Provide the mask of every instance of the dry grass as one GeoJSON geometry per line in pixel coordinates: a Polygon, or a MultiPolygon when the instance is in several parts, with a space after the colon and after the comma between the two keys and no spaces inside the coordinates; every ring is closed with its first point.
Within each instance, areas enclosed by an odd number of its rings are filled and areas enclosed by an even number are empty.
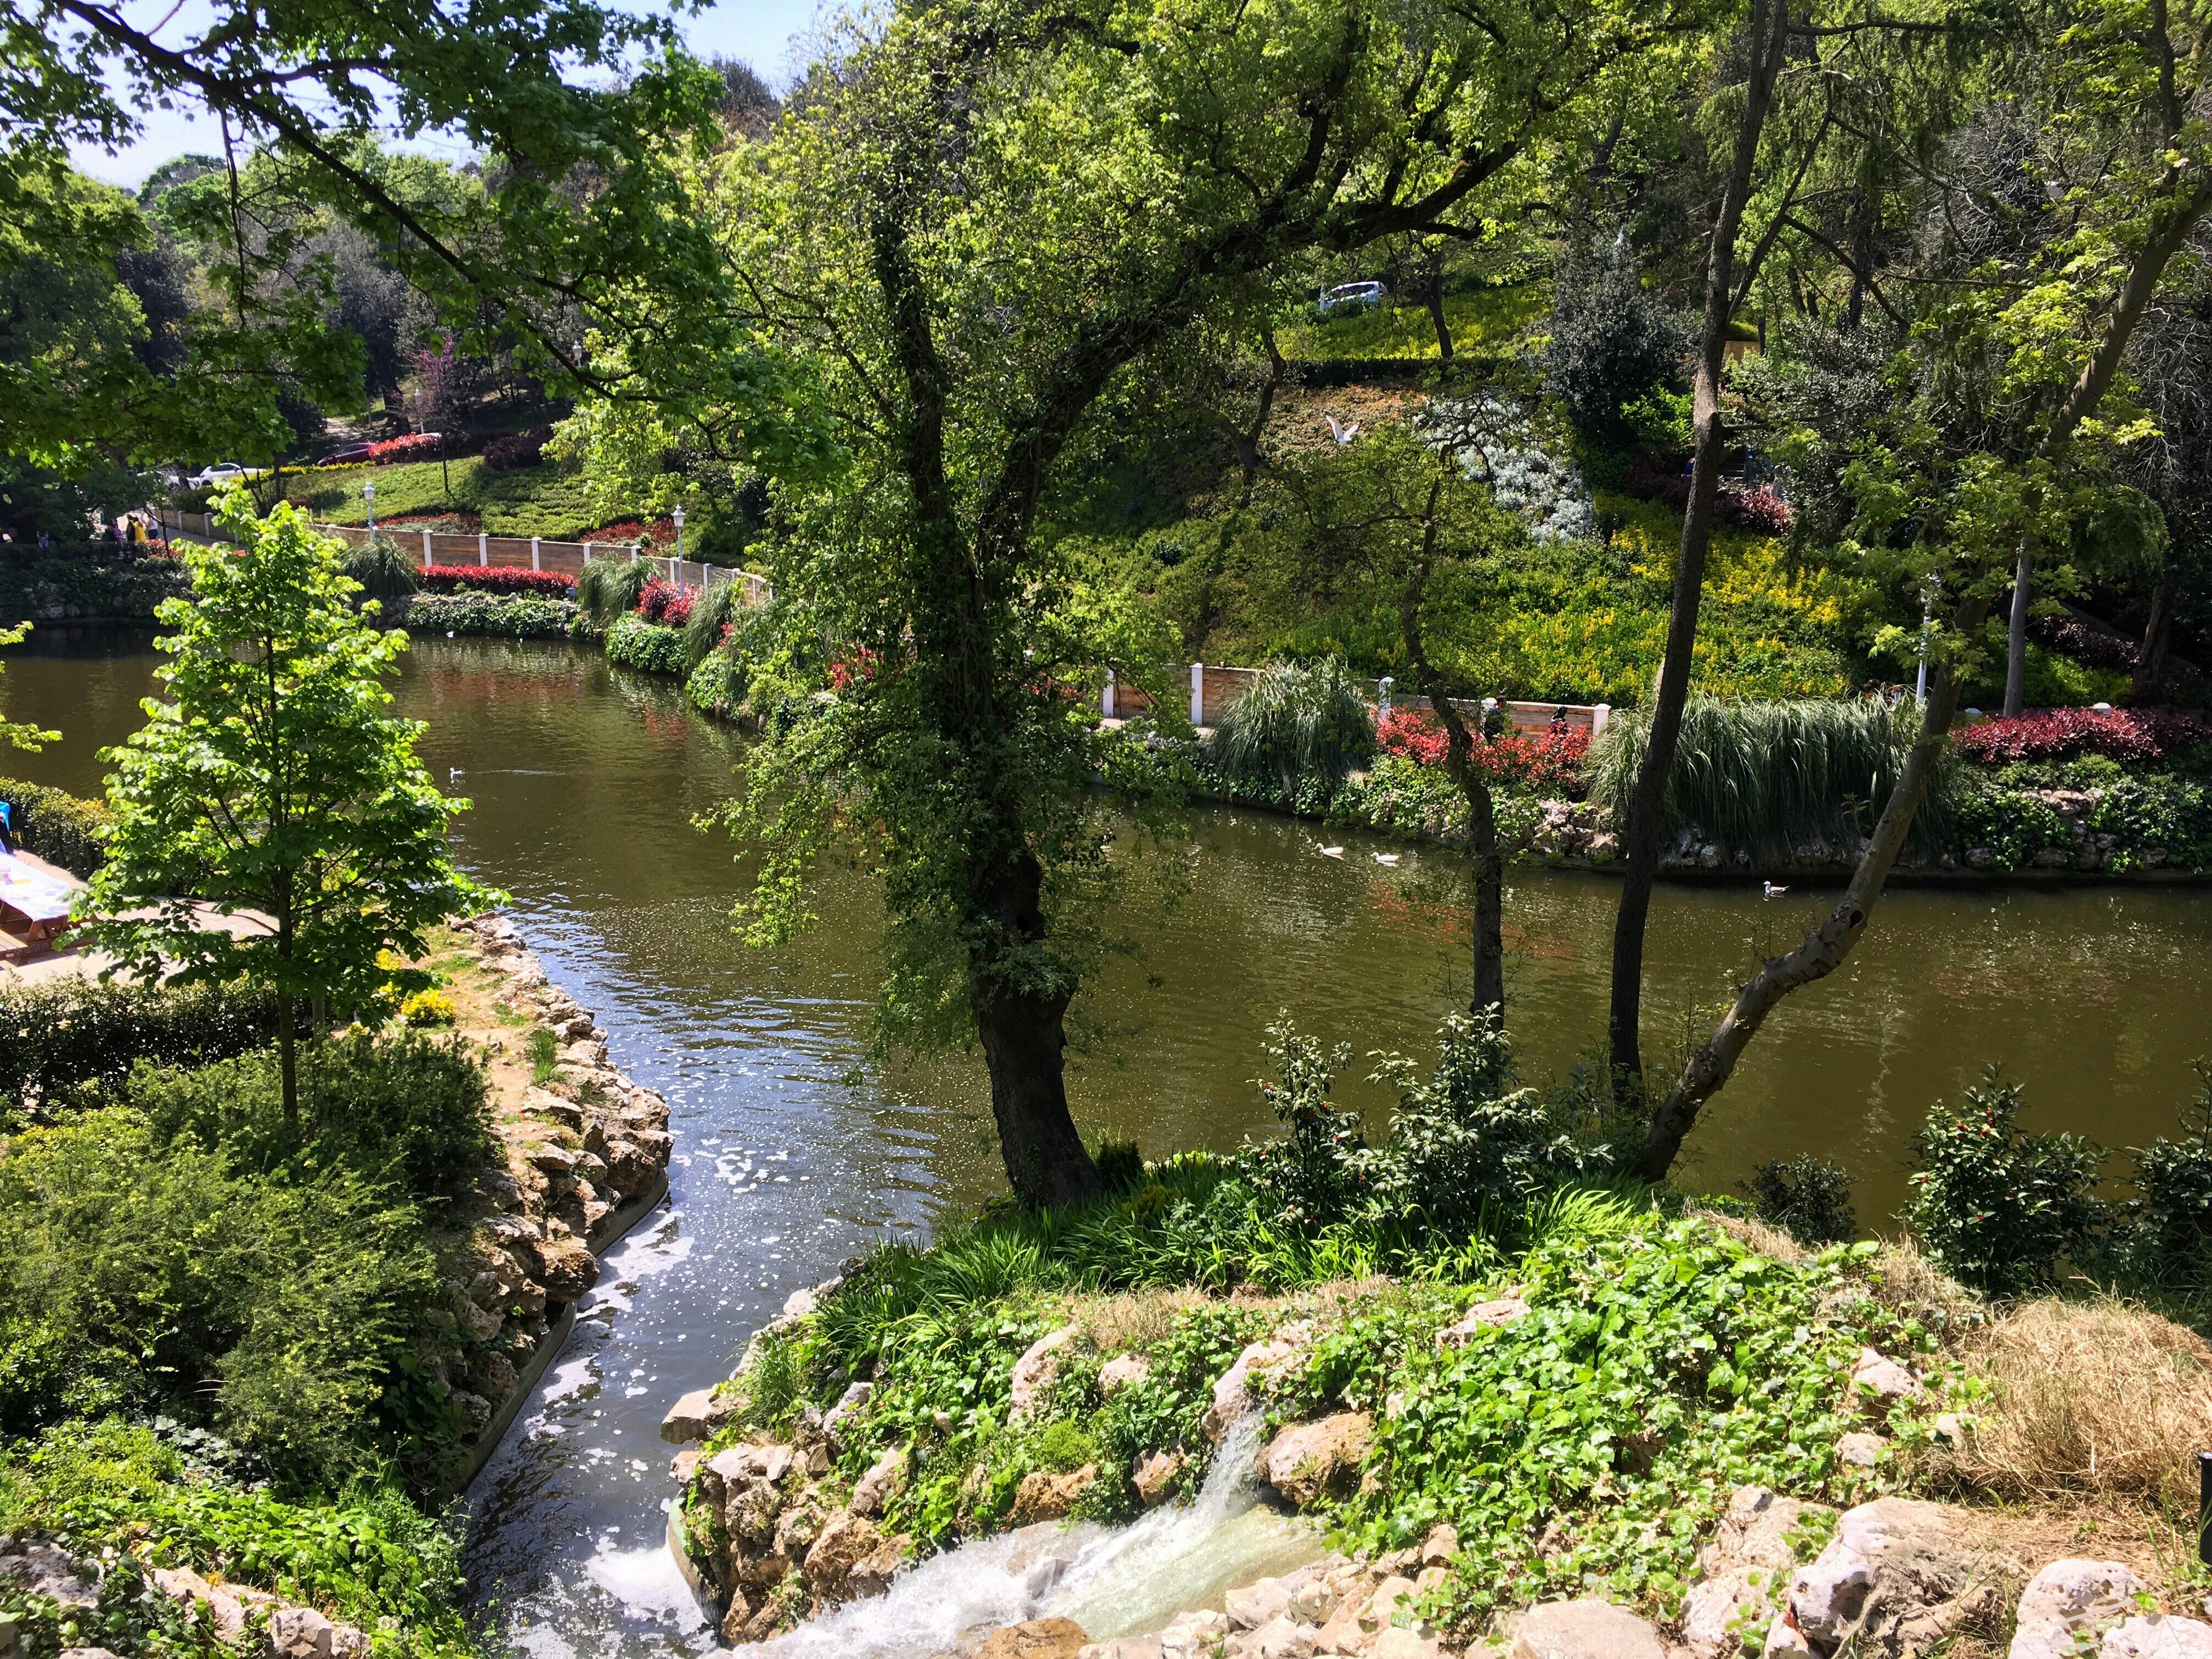
{"type": "Polygon", "coordinates": [[[1204,1293],[1184,1287],[1154,1291],[1079,1297],[1070,1304],[1071,1322],[1099,1353],[1111,1355],[1137,1351],[1167,1338],[1177,1315],[1206,1302],[1204,1293]]]}
{"type": "Polygon", "coordinates": [[[2198,1492],[2194,1452],[2212,1444],[2212,1346],[2184,1328],[2145,1310],[2111,1298],[2082,1303],[2046,1299],[2029,1303],[1972,1334],[1960,1345],[1970,1367],[1994,1386],[1966,1447],[1937,1455],[1933,1471],[1971,1490],[2020,1501],[2087,1497],[2146,1504],[2173,1515],[2193,1515],[2198,1492]]]}
{"type": "Polygon", "coordinates": [[[1706,1221],[1752,1252],[1789,1265],[1796,1265],[1808,1259],[1811,1253],[1784,1231],[1757,1218],[1692,1205],[1686,1212],[1692,1218],[1706,1221]]]}

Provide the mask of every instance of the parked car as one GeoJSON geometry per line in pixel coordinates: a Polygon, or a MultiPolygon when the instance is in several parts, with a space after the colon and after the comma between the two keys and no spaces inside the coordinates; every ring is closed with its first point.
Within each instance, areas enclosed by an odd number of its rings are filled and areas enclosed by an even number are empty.
{"type": "Polygon", "coordinates": [[[201,488],[246,479],[254,474],[240,464],[225,462],[211,465],[185,481],[190,487],[201,488]]]}
{"type": "Polygon", "coordinates": [[[333,465],[352,463],[368,460],[374,446],[367,441],[344,446],[321,459],[319,465],[333,465]]]}
{"type": "Polygon", "coordinates": [[[1370,280],[1340,284],[1322,291],[1318,301],[1318,310],[1324,314],[1343,307],[1364,307],[1380,303],[1386,296],[1388,291],[1382,282],[1370,280]]]}

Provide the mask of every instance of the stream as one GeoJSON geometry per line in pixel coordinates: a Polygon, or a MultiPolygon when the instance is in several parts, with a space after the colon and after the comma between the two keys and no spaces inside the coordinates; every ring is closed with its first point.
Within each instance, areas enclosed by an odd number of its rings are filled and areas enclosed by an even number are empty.
{"type": "MultiPolygon", "coordinates": [[[[476,803],[455,833],[462,861],[513,895],[512,915],[549,974],[596,1013],[619,1066],[672,1103],[672,1200],[613,1250],[568,1341],[470,1494],[469,1571],[511,1651],[539,1659],[690,1659],[719,1647],[661,1547],[669,1452],[656,1427],[677,1395],[723,1376],[751,1329],[872,1239],[925,1237],[937,1218],[1003,1190],[980,1063],[969,1054],[915,1064],[873,1055],[867,1039],[882,911],[865,885],[832,881],[816,933],[785,956],[758,956],[732,938],[726,916],[744,879],[729,843],[691,824],[728,791],[738,737],[687,710],[673,684],[611,669],[595,651],[559,643],[419,640],[394,690],[399,711],[429,724],[421,750],[434,777],[476,803]]],[[[1683,1178],[1723,1191],[1765,1158],[1809,1150],[1854,1169],[1862,1224],[1884,1227],[1905,1194],[1906,1141],[1932,1101],[1972,1083],[1990,1060],[2027,1084],[2031,1129],[2074,1128],[2114,1146],[2172,1132],[2212,1037],[2212,892],[2198,887],[1915,890],[1892,893],[1848,968],[1775,1015],[1690,1144],[1683,1178]]],[[[1359,1054],[1340,1094],[1382,1129],[1389,1100],[1368,1078],[1370,1050],[1427,1053],[1437,1018],[1466,996],[1464,867],[1457,854],[1331,830],[1346,857],[1324,859],[1310,827],[1272,816],[1201,807],[1170,853],[1187,878],[1172,908],[1135,897],[1115,920],[1133,946],[1080,1002],[1069,1089],[1086,1135],[1136,1138],[1149,1155],[1199,1144],[1224,1149],[1271,1126],[1255,1088],[1264,1028],[1279,1011],[1359,1054]]],[[[1173,1559],[1182,1581],[1200,1535],[1252,1577],[1285,1542],[1241,1504],[1226,1455],[1205,1517],[1153,1518],[1112,1538],[1071,1538],[1043,1567],[969,1557],[961,1587],[915,1571],[890,1598],[777,1644],[785,1652],[927,1655],[921,1636],[986,1602],[1058,1612],[1117,1602],[1173,1559]]],[[[1519,873],[1507,893],[1510,1029],[1531,1081],[1560,1076],[1601,1036],[1615,884],[1599,876],[1519,873]]],[[[7,658],[0,698],[9,717],[62,730],[62,742],[7,761],[15,775],[98,794],[98,748],[134,730],[155,661],[143,635],[44,628],[7,658]]],[[[1662,888],[1650,933],[1647,1054],[1674,1053],[1686,1018],[1707,1018],[1755,955],[1794,943],[1828,898],[1811,889],[1769,902],[1746,888],[1662,888]]]]}

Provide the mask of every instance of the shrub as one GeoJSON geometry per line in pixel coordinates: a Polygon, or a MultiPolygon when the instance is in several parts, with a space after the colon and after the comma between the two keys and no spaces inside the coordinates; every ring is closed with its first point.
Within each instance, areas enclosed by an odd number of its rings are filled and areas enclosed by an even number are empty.
{"type": "Polygon", "coordinates": [[[1959,732],[1954,740],[1958,750],[1971,761],[1984,765],[2063,759],[2094,753],[2124,763],[2151,763],[2191,745],[2212,741],[2212,716],[2172,709],[2125,709],[2051,708],[2030,711],[2019,716],[1984,720],[1959,732]]]}
{"type": "MultiPolygon", "coordinates": [[[[1716,517],[1723,523],[1772,537],[1789,534],[1794,522],[1791,509],[1783,499],[1766,488],[1748,486],[1737,479],[1717,480],[1715,501],[1716,517]]],[[[1637,500],[1662,503],[1676,514],[1686,513],[1692,480],[1684,468],[1665,466],[1641,455],[1622,480],[1621,492],[1637,500]]]]}
{"type": "Polygon", "coordinates": [[[171,1066],[199,1066],[231,1058],[268,1042],[273,1025],[274,1001],[264,993],[241,986],[160,987],[72,977],[39,984],[0,984],[0,1100],[12,1102],[31,1097],[48,1101],[82,1084],[120,1082],[141,1059],[171,1066]]]}
{"type": "Polygon", "coordinates": [[[673,628],[684,628],[693,608],[692,597],[659,577],[653,576],[641,588],[634,612],[649,623],[673,628]]]}
{"type": "Polygon", "coordinates": [[[1330,658],[1310,666],[1279,662],[1270,665],[1221,716],[1208,748],[1207,759],[1231,781],[1249,785],[1278,785],[1295,799],[1301,780],[1312,780],[1326,792],[1334,791],[1350,770],[1373,753],[1375,742],[1373,712],[1340,659],[1330,658]]]}
{"type": "Polygon", "coordinates": [[[1816,1246],[1849,1242],[1857,1232],[1856,1217],[1849,1199],[1853,1178],[1838,1165],[1806,1154],[1786,1160],[1770,1160],[1739,1185],[1750,1199],[1754,1214],[1760,1219],[1787,1232],[1803,1244],[1816,1246]]]}
{"type": "Polygon", "coordinates": [[[2212,1288],[2212,1068],[2199,1061],[2197,1068],[2203,1087],[2184,1121],[2184,1133],[2179,1140],[2160,1138],[2133,1153],[2135,1196],[2121,1209],[2114,1228],[2114,1253],[2127,1277],[2138,1286],[2197,1293],[2212,1288]]]}
{"type": "Polygon", "coordinates": [[[602,627],[611,627],[619,617],[635,610],[640,594],[652,576],[651,567],[642,560],[595,558],[586,562],[576,580],[576,598],[586,614],[602,627]]]}
{"type": "Polygon", "coordinates": [[[368,460],[373,465],[380,465],[395,463],[433,459],[438,455],[441,439],[435,434],[413,433],[371,444],[368,460]]]}
{"type": "Polygon", "coordinates": [[[301,1122],[285,1121],[274,1057],[264,1049],[193,1071],[145,1065],[132,1073],[127,1085],[127,1097],[165,1143],[185,1138],[210,1149],[234,1152],[245,1167],[322,1171],[341,1167],[366,1181],[394,1183],[412,1198],[433,1201],[463,1194],[495,1156],[485,1072],[462,1042],[412,1032],[390,1039],[362,1036],[313,1046],[303,1053],[301,1122]]]}
{"type": "Polygon", "coordinates": [[[2033,614],[2029,620],[2030,632],[2042,643],[2090,666],[2132,670],[2140,664],[2141,643],[2098,629],[2072,615],[2033,614]]]}
{"type": "Polygon", "coordinates": [[[544,447],[552,438],[551,428],[542,426],[527,431],[505,434],[493,438],[484,445],[482,453],[484,467],[491,471],[508,471],[534,467],[543,461],[544,447]]]}
{"type": "Polygon", "coordinates": [[[680,677],[684,676],[686,668],[683,633],[677,628],[654,625],[633,614],[623,617],[607,635],[605,649],[610,661],[644,672],[680,677]]]}
{"type": "Polygon", "coordinates": [[[420,570],[421,586],[425,592],[444,593],[468,591],[492,594],[521,594],[552,599],[568,598],[576,585],[572,578],[561,574],[503,566],[461,565],[433,565],[420,570]]]}
{"type": "Polygon", "coordinates": [[[405,618],[410,630],[495,637],[568,639],[593,633],[577,605],[569,600],[466,592],[418,594],[410,604],[405,618]]]}
{"type": "MultiPolygon", "coordinates": [[[[1869,827],[1893,787],[1917,729],[1917,709],[1908,702],[1892,707],[1879,699],[1728,702],[1693,696],[1686,707],[1665,799],[1666,834],[1673,835],[1692,824],[1725,845],[1788,859],[1796,839],[1809,834],[1834,837],[1869,827]]],[[[1616,712],[1589,752],[1589,793],[1625,823],[1650,726],[1649,709],[1616,712]]],[[[1931,838],[1940,831],[1945,801],[1940,787],[1916,818],[1916,836],[1931,838]]]]}
{"type": "Polygon", "coordinates": [[[25,849],[88,879],[105,861],[100,834],[113,819],[106,804],[79,799],[61,790],[15,780],[0,779],[0,798],[9,805],[13,839],[25,849]]]}
{"type": "Polygon", "coordinates": [[[1930,1256],[1956,1279],[1993,1295],[2015,1295],[2053,1280],[2061,1261],[2088,1243],[2100,1214],[2092,1188],[2103,1153],[2091,1143],[2072,1134],[2027,1135],[2017,1127],[2023,1101],[2020,1085],[2001,1082],[1993,1066],[1979,1086],[1968,1088],[1960,1108],[1937,1102],[1911,1142],[1917,1167],[1910,1180],[1912,1193],[1902,1218],[1930,1256]]]}
{"type": "Polygon", "coordinates": [[[1622,407],[1650,387],[1672,379],[1687,347],[1685,335],[1656,296],[1646,290],[1626,237],[1600,237],[1560,260],[1554,280],[1554,307],[1543,362],[1549,387],[1566,405],[1577,426],[1593,434],[1618,428],[1622,407]]]}
{"type": "Polygon", "coordinates": [[[410,1027],[425,1029],[452,1026],[456,1021],[456,1008],[452,998],[443,991],[432,988],[413,993],[400,1001],[398,1012],[399,1018],[410,1027]]]}
{"type": "Polygon", "coordinates": [[[1353,1158],[1365,1145],[1359,1114],[1336,1107],[1329,1095],[1334,1074],[1351,1062],[1349,1046],[1325,1048],[1317,1040],[1297,1031],[1285,1013],[1267,1028],[1265,1051],[1275,1064],[1277,1080],[1259,1083],[1263,1097],[1286,1133],[1280,1140],[1250,1146],[1245,1154],[1252,1186],[1262,1197],[1276,1225],[1313,1228],[1337,1218],[1360,1176],[1353,1170],[1353,1158]]]}
{"type": "MultiPolygon", "coordinates": [[[[1474,754],[1477,767],[1493,782],[1527,785],[1540,788],[1581,789],[1591,740],[1588,731],[1561,726],[1533,734],[1509,729],[1480,740],[1474,754]]],[[[1443,764],[1449,753],[1448,736],[1432,712],[1399,708],[1376,728],[1380,749],[1425,765],[1443,764]]]]}
{"type": "Polygon", "coordinates": [[[241,1174],[224,1154],[182,1139],[161,1145],[145,1116],[116,1107],[14,1137],[0,1165],[0,1430],[15,1434],[86,1412],[159,1406],[190,1421],[208,1422],[294,1486],[332,1487],[371,1463],[378,1407],[413,1315],[436,1293],[440,1276],[413,1212],[341,1168],[297,1182],[241,1174]]]}
{"type": "Polygon", "coordinates": [[[419,590],[418,564],[386,538],[378,536],[348,550],[341,565],[346,575],[361,585],[367,598],[388,606],[392,602],[419,590]]]}

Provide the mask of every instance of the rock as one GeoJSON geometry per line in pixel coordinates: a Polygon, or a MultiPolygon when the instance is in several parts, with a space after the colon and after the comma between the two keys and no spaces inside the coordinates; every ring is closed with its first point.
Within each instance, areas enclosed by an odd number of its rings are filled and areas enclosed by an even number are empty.
{"type": "Polygon", "coordinates": [[[1376,1637],[1367,1650],[1370,1659],[1442,1659],[1442,1648],[1437,1641],[1408,1628],[1393,1626],[1384,1628],[1376,1637]]]}
{"type": "Polygon", "coordinates": [[[1102,1395],[1110,1399],[1127,1388],[1140,1384],[1149,1378],[1152,1368],[1149,1361],[1138,1355],[1121,1355],[1109,1361],[1100,1370],[1098,1382],[1102,1395]]]}
{"type": "Polygon", "coordinates": [[[1486,1330],[1503,1327],[1523,1316],[1528,1310],[1525,1300],[1521,1296],[1510,1296],[1480,1302],[1469,1309],[1459,1320],[1437,1333],[1437,1346],[1449,1348],[1462,1346],[1486,1330]]]}
{"type": "Polygon", "coordinates": [[[1907,1369],[1870,1347],[1863,1348],[1850,1376],[1855,1395],[1885,1408],[1906,1400],[1917,1400],[1925,1393],[1920,1382],[1907,1369]]]}
{"type": "Polygon", "coordinates": [[[60,1650],[58,1659],[120,1659],[112,1650],[101,1647],[68,1647],[60,1650]]]}
{"type": "Polygon", "coordinates": [[[1022,1421],[1046,1395],[1059,1375],[1060,1352],[1075,1338],[1073,1327],[1062,1327],[1037,1340],[1018,1358],[1012,1369],[1007,1419],[1010,1424],[1022,1421]]]}
{"type": "Polygon", "coordinates": [[[538,1276],[553,1301],[573,1304],[596,1284],[600,1268],[598,1260],[582,1243],[572,1238],[539,1240],[533,1246],[539,1270],[538,1276]]]}
{"type": "Polygon", "coordinates": [[[1310,1335],[1310,1328],[1294,1322],[1271,1337],[1249,1345],[1212,1387],[1212,1403],[1201,1420],[1201,1431],[1211,1442],[1218,1442],[1227,1427],[1255,1403],[1251,1385],[1255,1371],[1262,1376],[1298,1352],[1310,1335]]]}
{"type": "Polygon", "coordinates": [[[726,1644],[736,1646],[748,1640],[748,1627],[758,1609],[742,1589],[734,1590],[719,1626],[719,1632],[726,1644]]]}
{"type": "Polygon", "coordinates": [[[840,1432],[843,1425],[865,1406],[872,1393],[872,1383],[857,1382],[849,1385],[824,1418],[822,1425],[823,1433],[833,1448],[842,1449],[840,1432]]]}
{"type": "Polygon", "coordinates": [[[1163,1659],[1204,1659],[1216,1652],[1230,1632],[1225,1615],[1217,1611],[1197,1610],[1178,1613],[1161,1633],[1159,1639],[1163,1659]]]}
{"type": "Polygon", "coordinates": [[[2009,1659],[2063,1659],[2081,1650],[2080,1633],[2100,1632],[2134,1610],[2132,1597],[2145,1586],[2124,1564],[2068,1558],[2047,1565],[2030,1581],[2020,1601],[2009,1659]]]}
{"type": "Polygon", "coordinates": [[[1156,1450],[1140,1458],[1132,1474],[1132,1483],[1146,1507],[1155,1507],[1170,1494],[1171,1484],[1182,1468],[1183,1459],[1182,1453],[1167,1450],[1156,1450]]]}
{"type": "Polygon", "coordinates": [[[1371,1436],[1372,1419],[1366,1413],[1346,1413],[1287,1426],[1279,1432],[1264,1454],[1262,1466],[1267,1480],[1282,1497],[1299,1509],[1310,1508],[1328,1496],[1346,1496],[1357,1482],[1359,1464],[1371,1436]]]}
{"type": "Polygon", "coordinates": [[[794,1560],[804,1557],[824,1528],[828,1517],[820,1499],[810,1492],[798,1503],[785,1510],[778,1518],[771,1546],[775,1553],[794,1560]]]}
{"type": "Polygon", "coordinates": [[[2156,1615],[2132,1617],[2106,1633],[2099,1652],[2099,1659],[2212,1659],[2212,1626],[2196,1620],[2156,1615]]]}
{"type": "Polygon", "coordinates": [[[1039,1469],[1024,1477],[1018,1489],[1010,1519],[1016,1528],[1064,1517],[1076,1501],[1097,1482],[1096,1466],[1087,1465],[1065,1475],[1039,1469]]]}
{"type": "Polygon", "coordinates": [[[880,1516],[889,1500],[904,1486],[908,1459],[906,1449],[902,1447],[886,1451],[855,1485],[848,1506],[854,1514],[873,1516],[880,1516]]]}
{"type": "Polygon", "coordinates": [[[526,1088],[522,1099],[522,1110],[572,1130],[581,1131],[585,1121],[583,1109],[576,1103],[538,1086],[526,1088]]]}
{"type": "Polygon", "coordinates": [[[1778,1496],[1765,1487],[1750,1486],[1736,1491],[1711,1541],[1699,1554],[1700,1579],[1686,1595],[1680,1623],[1683,1644],[1697,1659],[1717,1659],[1741,1653],[1747,1642],[1773,1622],[1796,1559],[1788,1536],[1807,1515],[1828,1512],[1824,1506],[1778,1496]]]}
{"type": "Polygon", "coordinates": [[[1460,1550],[1460,1540],[1455,1528],[1447,1523],[1440,1523],[1432,1528],[1421,1547],[1421,1559],[1425,1566],[1447,1566],[1460,1550]]]}
{"type": "Polygon", "coordinates": [[[1601,1600],[1587,1599],[1541,1604],[1527,1610],[1516,1623],[1510,1659],[1667,1659],[1667,1648],[1655,1628],[1628,1609],[1601,1600]]]}
{"type": "Polygon", "coordinates": [[[678,1449],[671,1461],[669,1473],[675,1483],[680,1486],[690,1485],[701,1458],[701,1449],[696,1445],[686,1445],[678,1449]]]}
{"type": "Polygon", "coordinates": [[[1838,1443],[1838,1456],[1840,1462],[1850,1467],[1870,1468],[1875,1467],[1887,1442],[1881,1437],[1864,1432],[1853,1432],[1841,1436],[1838,1443]]]}
{"type": "Polygon", "coordinates": [[[1163,1643],[1157,1638],[1123,1638],[1103,1643],[1089,1644],[1078,1651],[1076,1659],[1163,1659],[1163,1643]]]}
{"type": "Polygon", "coordinates": [[[681,1396],[663,1418],[659,1430],[660,1437],[668,1443],[680,1445],[708,1438],[736,1408],[736,1399],[719,1400],[712,1389],[695,1390],[681,1396]]]}
{"type": "Polygon", "coordinates": [[[1073,1659],[1090,1641],[1081,1626],[1071,1620],[1057,1617],[1028,1621],[999,1630],[986,1639],[976,1650],[975,1659],[1073,1659]]]}
{"type": "Polygon", "coordinates": [[[1316,1650],[1316,1629],[1310,1625],[1298,1621],[1285,1612],[1253,1632],[1248,1641],[1242,1644],[1242,1652],[1250,1659],[1310,1659],[1316,1650]]]}
{"type": "Polygon", "coordinates": [[[1788,1598],[1788,1613],[1816,1651],[1832,1652],[1849,1638],[1859,1659],[1927,1652],[1967,1624],[1989,1622],[1998,1612],[1999,1600],[1988,1559],[1941,1504],[1890,1497],[1852,1509],[1841,1516],[1836,1534],[1817,1561],[1796,1573],[1788,1598]]]}
{"type": "Polygon", "coordinates": [[[832,1605],[878,1593],[887,1587],[902,1559],[907,1541],[903,1537],[887,1539],[869,1519],[844,1512],[830,1519],[808,1552],[802,1572],[806,1586],[819,1604],[832,1605]]]}
{"type": "Polygon", "coordinates": [[[282,1606],[270,1613],[266,1627],[270,1648],[277,1659],[334,1659],[334,1627],[331,1620],[313,1608],[282,1606]]]}
{"type": "Polygon", "coordinates": [[[784,1316],[794,1320],[811,1315],[818,1305],[816,1292],[811,1288],[794,1291],[787,1297],[781,1310],[784,1316]]]}
{"type": "Polygon", "coordinates": [[[1255,1583],[1229,1590],[1224,1598],[1224,1612],[1231,1631],[1249,1631],[1257,1629],[1283,1615],[1297,1587],[1280,1577],[1264,1577],[1255,1583]]]}
{"type": "Polygon", "coordinates": [[[1772,1621],[1761,1650],[1761,1659],[1818,1659],[1809,1644],[1786,1611],[1772,1621]]]}
{"type": "Polygon", "coordinates": [[[61,1548],[49,1544],[25,1544],[0,1537],[0,1578],[10,1579],[29,1594],[50,1598],[64,1608],[88,1609],[98,1606],[99,1594],[95,1584],[81,1575],[73,1559],[61,1548]]]}

